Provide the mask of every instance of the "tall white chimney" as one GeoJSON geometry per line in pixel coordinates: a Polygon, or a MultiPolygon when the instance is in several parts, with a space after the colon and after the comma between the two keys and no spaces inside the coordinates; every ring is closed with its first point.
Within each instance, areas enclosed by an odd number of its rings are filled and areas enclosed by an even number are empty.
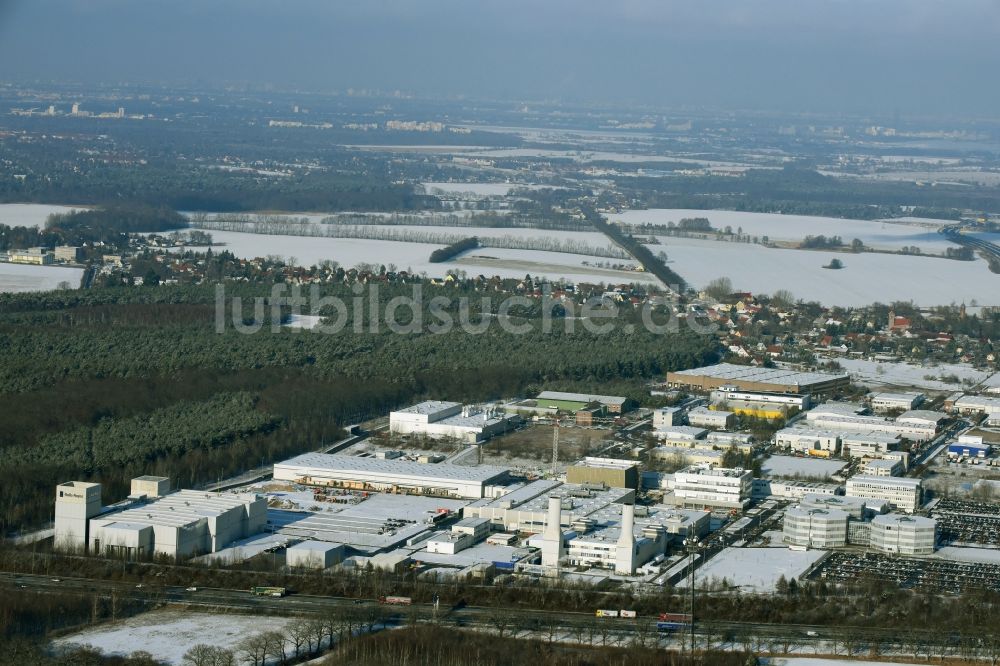
{"type": "Polygon", "coordinates": [[[548,567],[557,567],[564,554],[563,534],[561,524],[561,498],[557,496],[549,496],[547,516],[542,539],[542,565],[548,567]]]}
{"type": "Polygon", "coordinates": [[[637,558],[634,534],[634,505],[626,504],[622,506],[621,528],[615,551],[615,573],[622,575],[634,575],[637,564],[637,558]]]}

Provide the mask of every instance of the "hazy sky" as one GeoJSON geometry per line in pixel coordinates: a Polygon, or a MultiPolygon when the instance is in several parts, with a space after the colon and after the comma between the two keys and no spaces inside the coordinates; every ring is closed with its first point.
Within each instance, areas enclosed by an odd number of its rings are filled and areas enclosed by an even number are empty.
{"type": "Polygon", "coordinates": [[[0,80],[154,81],[224,83],[263,83],[320,90],[355,88],[399,89],[427,95],[458,94],[495,98],[641,102],[659,105],[891,113],[1000,115],[1000,0],[244,0],[0,0],[0,80]]]}

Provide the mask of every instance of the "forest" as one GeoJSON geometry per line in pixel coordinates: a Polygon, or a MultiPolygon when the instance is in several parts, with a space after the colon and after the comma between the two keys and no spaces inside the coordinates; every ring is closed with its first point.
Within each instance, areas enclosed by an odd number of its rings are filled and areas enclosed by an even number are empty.
{"type": "MultiPolygon", "coordinates": [[[[367,323],[359,334],[349,325],[336,335],[320,335],[287,328],[244,336],[231,327],[216,333],[213,287],[165,286],[153,288],[97,288],[83,292],[58,292],[0,297],[0,404],[0,464],[10,482],[0,485],[0,528],[6,533],[44,523],[51,515],[53,485],[69,479],[102,481],[108,502],[127,494],[127,479],[140,474],[170,475],[178,486],[189,487],[247,470],[256,464],[314,449],[339,438],[342,425],[381,415],[407,402],[425,398],[476,401],[521,395],[530,387],[567,384],[584,389],[611,381],[639,381],[715,359],[714,339],[687,331],[666,334],[620,328],[606,334],[536,328],[520,336],[493,325],[477,336],[463,332],[396,334],[384,327],[373,333],[367,323]]],[[[231,290],[247,298],[269,294],[269,285],[244,285],[231,290]]],[[[350,298],[351,290],[342,284],[323,292],[350,298]]],[[[383,303],[406,290],[387,288],[378,293],[383,303]]],[[[523,308],[519,315],[530,318],[541,315],[538,308],[523,308]]]]}

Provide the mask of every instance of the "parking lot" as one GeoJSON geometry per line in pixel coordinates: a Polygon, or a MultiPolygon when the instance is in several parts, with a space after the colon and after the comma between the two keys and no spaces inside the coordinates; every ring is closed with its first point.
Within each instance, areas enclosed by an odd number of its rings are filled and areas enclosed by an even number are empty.
{"type": "Polygon", "coordinates": [[[837,583],[857,583],[872,580],[896,583],[900,588],[930,590],[953,593],[985,589],[1000,592],[1000,564],[972,563],[953,561],[892,557],[873,553],[853,553],[835,552],[813,572],[811,579],[837,583]]]}
{"type": "Polygon", "coordinates": [[[967,544],[1000,546],[1000,504],[996,504],[969,500],[959,500],[946,498],[939,501],[930,513],[938,522],[939,539],[942,544],[967,544]]]}

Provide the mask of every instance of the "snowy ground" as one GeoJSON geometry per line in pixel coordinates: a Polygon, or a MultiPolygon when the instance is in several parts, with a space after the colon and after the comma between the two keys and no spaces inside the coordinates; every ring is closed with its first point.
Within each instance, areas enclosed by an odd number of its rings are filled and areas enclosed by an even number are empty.
{"type": "Polygon", "coordinates": [[[280,630],[294,620],[289,618],[257,616],[204,614],[180,611],[153,611],[126,620],[97,627],[63,637],[53,642],[57,646],[71,645],[90,645],[108,654],[126,655],[137,650],[144,650],[152,654],[154,658],[173,664],[181,664],[185,652],[196,644],[207,643],[233,650],[242,639],[250,635],[270,630],[280,630]]]}
{"type": "Polygon", "coordinates": [[[828,657],[770,657],[760,662],[766,666],[918,666],[911,662],[904,663],[897,661],[890,662],[886,661],[857,661],[853,659],[832,659],[828,657]]]}
{"type": "Polygon", "coordinates": [[[1000,549],[949,546],[938,549],[932,557],[953,561],[970,562],[996,564],[1000,564],[1000,549]]]}
{"type": "Polygon", "coordinates": [[[976,301],[981,305],[1000,305],[1000,277],[990,272],[984,260],[958,261],[939,258],[872,253],[857,254],[772,248],[751,244],[668,237],[661,237],[654,251],[666,253],[670,267],[695,287],[703,287],[715,278],[728,276],[736,289],[760,293],[772,293],[780,289],[789,289],[796,298],[817,301],[825,305],[858,306],[877,302],[909,301],[924,306],[976,301]],[[840,259],[845,267],[839,271],[822,268],[834,258],[840,259]]]}
{"type": "Polygon", "coordinates": [[[73,210],[80,210],[87,207],[76,207],[57,205],[22,203],[16,204],[0,204],[0,225],[31,227],[43,227],[49,214],[67,213],[73,210]]]}
{"type": "Polygon", "coordinates": [[[444,246],[430,243],[256,234],[239,232],[211,231],[214,241],[241,258],[267,257],[271,254],[307,267],[329,259],[349,268],[359,264],[394,265],[397,270],[405,270],[430,277],[442,277],[450,270],[462,270],[471,275],[482,274],[489,276],[498,275],[505,278],[522,278],[527,274],[555,279],[563,278],[576,282],[611,283],[652,282],[656,279],[645,273],[597,268],[592,265],[603,262],[628,264],[628,261],[561,252],[481,248],[448,262],[429,263],[430,252],[444,246]]]}
{"type": "MultiPolygon", "coordinates": [[[[681,209],[650,209],[646,210],[633,210],[609,216],[610,221],[632,224],[648,223],[665,225],[669,222],[676,223],[685,218],[703,217],[708,219],[713,227],[722,230],[729,225],[734,232],[741,228],[744,234],[755,236],[768,236],[771,241],[800,241],[808,235],[840,236],[847,245],[856,237],[870,248],[896,250],[902,247],[915,245],[928,254],[942,254],[948,247],[955,248],[956,244],[949,242],[936,232],[936,227],[883,221],[860,220],[813,216],[730,211],[681,209]]],[[[943,226],[946,222],[938,221],[937,226],[943,226]]]]}
{"type": "Polygon", "coordinates": [[[79,288],[84,269],[55,266],[41,266],[5,263],[0,263],[0,293],[14,293],[51,290],[57,288],[61,282],[67,282],[72,289],[79,288]]]}
{"type": "Polygon", "coordinates": [[[798,551],[773,548],[727,548],[711,559],[704,567],[697,570],[696,581],[700,585],[724,579],[731,585],[739,586],[743,591],[772,592],[781,576],[789,580],[803,574],[827,552],[820,550],[798,551]]]}
{"type": "Polygon", "coordinates": [[[978,370],[966,364],[943,364],[923,366],[904,363],[883,363],[861,359],[837,359],[845,371],[851,374],[853,380],[864,384],[924,389],[947,392],[957,391],[968,387],[967,380],[973,384],[989,380],[994,373],[978,370]],[[963,382],[958,384],[941,381],[941,376],[956,376],[963,382]]]}
{"type": "Polygon", "coordinates": [[[843,469],[847,463],[840,460],[830,460],[815,458],[803,458],[791,456],[771,456],[762,463],[762,470],[765,475],[776,477],[800,477],[805,478],[822,477],[827,478],[843,469]]]}
{"type": "Polygon", "coordinates": [[[501,183],[454,183],[432,182],[424,182],[423,185],[427,193],[431,194],[435,194],[439,191],[446,194],[472,194],[478,196],[502,196],[506,195],[517,185],[501,183]]]}

